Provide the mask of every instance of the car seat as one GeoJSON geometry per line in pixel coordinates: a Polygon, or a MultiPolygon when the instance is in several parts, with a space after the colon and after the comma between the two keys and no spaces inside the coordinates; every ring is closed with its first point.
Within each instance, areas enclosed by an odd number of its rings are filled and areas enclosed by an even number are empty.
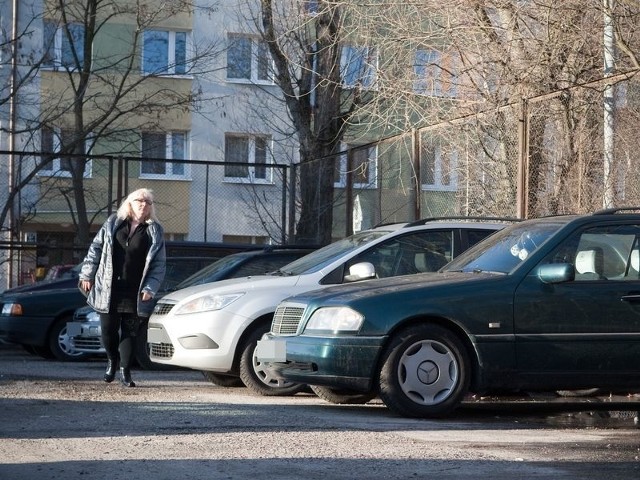
{"type": "Polygon", "coordinates": [[[595,280],[604,279],[603,270],[603,251],[601,247],[594,247],[588,250],[584,250],[577,252],[575,262],[576,280],[595,280]]]}
{"type": "Polygon", "coordinates": [[[418,272],[435,272],[448,263],[446,257],[439,253],[429,250],[423,252],[417,253],[414,258],[415,266],[418,272]]]}

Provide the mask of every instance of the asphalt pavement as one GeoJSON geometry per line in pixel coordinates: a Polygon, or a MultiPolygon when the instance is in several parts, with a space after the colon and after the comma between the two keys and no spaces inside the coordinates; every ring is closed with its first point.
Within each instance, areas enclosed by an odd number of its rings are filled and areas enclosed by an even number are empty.
{"type": "Polygon", "coordinates": [[[71,363],[44,360],[12,347],[0,347],[0,480],[36,479],[128,480],[197,479],[419,479],[423,478],[454,479],[640,479],[640,433],[635,419],[640,403],[633,394],[561,399],[552,393],[471,398],[451,417],[439,420],[417,420],[395,416],[378,400],[366,405],[342,406],[328,404],[308,393],[287,397],[260,397],[243,388],[221,388],[206,381],[199,371],[133,371],[136,389],[101,382],[105,360],[71,363]]]}

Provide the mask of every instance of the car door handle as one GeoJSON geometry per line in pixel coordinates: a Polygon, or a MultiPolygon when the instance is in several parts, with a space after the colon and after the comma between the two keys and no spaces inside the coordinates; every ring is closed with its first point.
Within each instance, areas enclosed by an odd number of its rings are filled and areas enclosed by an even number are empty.
{"type": "Polygon", "coordinates": [[[625,295],[621,297],[621,300],[624,301],[632,303],[640,302],[640,293],[635,293],[631,294],[625,295]]]}

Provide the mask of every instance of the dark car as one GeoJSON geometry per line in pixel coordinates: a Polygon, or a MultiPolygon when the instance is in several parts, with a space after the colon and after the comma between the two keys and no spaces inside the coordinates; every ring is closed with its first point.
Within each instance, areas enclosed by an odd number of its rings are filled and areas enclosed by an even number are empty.
{"type": "Polygon", "coordinates": [[[78,282],[78,277],[81,265],[76,265],[67,272],[65,276],[61,278],[47,279],[40,280],[33,283],[26,284],[4,290],[0,295],[1,296],[9,294],[21,293],[31,291],[41,290],[60,289],[76,287],[78,282]]]}
{"type": "MultiPolygon", "coordinates": [[[[79,265],[70,272],[70,278],[50,281],[43,281],[6,290],[0,294],[0,341],[24,345],[26,350],[46,358],[55,358],[63,360],[77,360],[87,357],[86,353],[73,351],[66,329],[67,322],[71,320],[76,309],[86,305],[86,299],[77,288],[79,265]]],[[[180,282],[195,272],[228,254],[251,250],[262,251],[263,247],[255,245],[244,245],[191,242],[167,242],[167,270],[162,290],[171,290],[180,282]]],[[[141,338],[139,350],[146,353],[146,339],[141,338]]],[[[144,358],[142,352],[138,358],[144,358]]]]}
{"type": "Polygon", "coordinates": [[[171,289],[176,290],[226,279],[263,275],[273,272],[293,261],[313,251],[314,247],[268,247],[263,250],[242,252],[227,256],[198,271],[171,289]]]}
{"type": "Polygon", "coordinates": [[[509,226],[461,255],[437,273],[385,279],[331,288],[290,298],[278,306],[270,331],[259,344],[257,357],[276,378],[311,384],[320,396],[330,401],[364,401],[378,395],[391,410],[408,417],[436,417],[450,414],[470,392],[480,394],[509,391],[546,391],[597,388],[617,390],[640,388],[640,215],[629,209],[613,209],[580,216],[560,216],[536,219],[509,226]]]}

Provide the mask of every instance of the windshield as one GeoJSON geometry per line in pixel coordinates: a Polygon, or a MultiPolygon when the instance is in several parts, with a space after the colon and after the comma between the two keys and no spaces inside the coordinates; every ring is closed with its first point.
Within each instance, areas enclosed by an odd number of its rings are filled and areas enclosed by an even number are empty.
{"type": "Polygon", "coordinates": [[[509,274],[542,245],[557,231],[565,224],[564,222],[540,221],[542,222],[516,224],[494,234],[487,239],[461,255],[446,266],[442,271],[488,272],[509,274]]]}
{"type": "Polygon", "coordinates": [[[312,273],[320,270],[337,259],[341,258],[348,253],[381,237],[388,234],[390,231],[380,230],[370,231],[361,232],[344,239],[337,241],[296,260],[281,268],[280,272],[287,275],[300,275],[306,273],[312,273]]]}
{"type": "Polygon", "coordinates": [[[229,255],[220,259],[198,271],[181,282],[175,287],[176,290],[186,288],[192,286],[213,282],[221,279],[224,273],[233,268],[234,266],[243,261],[246,256],[247,255],[240,254],[236,255],[229,255]]]}

